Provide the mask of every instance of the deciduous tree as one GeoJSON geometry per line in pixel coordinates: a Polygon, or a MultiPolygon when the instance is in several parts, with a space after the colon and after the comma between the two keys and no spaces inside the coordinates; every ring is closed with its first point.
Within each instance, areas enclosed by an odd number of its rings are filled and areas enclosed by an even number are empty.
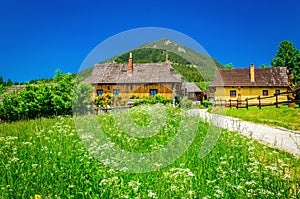
{"type": "Polygon", "coordinates": [[[224,65],[225,70],[226,69],[230,69],[235,67],[234,66],[231,62],[229,63],[224,65]]]}
{"type": "Polygon", "coordinates": [[[274,59],[273,58],[271,62],[272,66],[277,67],[287,67],[287,68],[294,76],[293,82],[295,83],[300,81],[300,55],[299,50],[297,50],[291,41],[285,40],[280,43],[279,47],[274,59]]]}

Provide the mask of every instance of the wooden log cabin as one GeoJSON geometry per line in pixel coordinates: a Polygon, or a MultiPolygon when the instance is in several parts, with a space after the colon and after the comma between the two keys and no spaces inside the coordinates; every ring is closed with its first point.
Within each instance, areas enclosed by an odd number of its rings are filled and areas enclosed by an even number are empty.
{"type": "Polygon", "coordinates": [[[92,84],[94,88],[94,98],[103,94],[118,95],[124,100],[128,99],[133,94],[141,98],[145,96],[149,96],[160,95],[171,99],[175,93],[180,91],[181,87],[181,76],[174,73],[174,69],[170,64],[166,63],[133,64],[132,54],[130,53],[128,64],[118,64],[114,63],[108,64],[95,64],[92,73],[84,81],[84,82],[92,84]]]}
{"type": "MultiPolygon", "coordinates": [[[[287,70],[285,67],[267,68],[261,68],[255,69],[254,64],[250,64],[249,68],[220,69],[216,72],[216,76],[214,80],[209,87],[210,92],[215,101],[229,101],[229,99],[234,100],[243,100],[251,98],[264,97],[273,96],[275,93],[286,92],[288,87],[288,81],[287,70]]],[[[277,98],[273,97],[262,99],[261,103],[267,105],[275,102],[277,98]]],[[[279,101],[286,101],[288,96],[284,95],[279,95],[278,98],[279,101]]],[[[257,104],[259,100],[249,100],[249,104],[257,104]]]]}
{"type": "Polygon", "coordinates": [[[191,82],[184,82],[182,83],[182,87],[181,89],[183,93],[183,96],[190,100],[194,101],[198,101],[202,102],[202,101],[204,97],[204,93],[195,83],[191,82]]]}

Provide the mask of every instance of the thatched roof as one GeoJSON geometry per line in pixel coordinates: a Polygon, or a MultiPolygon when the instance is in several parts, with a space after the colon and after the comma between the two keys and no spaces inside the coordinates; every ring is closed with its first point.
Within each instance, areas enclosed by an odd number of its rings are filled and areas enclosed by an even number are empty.
{"type": "Polygon", "coordinates": [[[185,88],[187,92],[190,93],[194,92],[194,93],[198,92],[202,92],[202,91],[195,83],[191,82],[184,82],[182,83],[182,87],[183,91],[185,88]]]}
{"type": "Polygon", "coordinates": [[[85,82],[94,84],[103,83],[178,83],[182,80],[176,75],[172,74],[174,70],[170,64],[160,64],[155,63],[151,64],[133,64],[133,70],[132,75],[128,74],[128,64],[96,64],[93,69],[92,73],[83,81],[85,82]]]}
{"type": "Polygon", "coordinates": [[[246,68],[224,69],[219,69],[216,73],[216,77],[210,86],[210,87],[225,86],[252,86],[283,87],[287,87],[288,85],[288,77],[286,73],[286,68],[282,67],[277,67],[275,68],[261,68],[255,69],[255,82],[252,83],[250,77],[250,69],[246,68]]]}

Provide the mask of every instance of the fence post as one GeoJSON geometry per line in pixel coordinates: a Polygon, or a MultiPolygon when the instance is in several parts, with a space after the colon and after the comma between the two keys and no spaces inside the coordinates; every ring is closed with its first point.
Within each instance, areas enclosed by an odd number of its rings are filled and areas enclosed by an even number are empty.
{"type": "Polygon", "coordinates": [[[261,109],[261,99],[259,94],[258,98],[259,102],[259,109],[261,109]]]}
{"type": "Polygon", "coordinates": [[[231,108],[231,99],[229,99],[230,105],[230,110],[231,108]]]}
{"type": "Polygon", "coordinates": [[[248,98],[246,98],[246,108],[248,111],[248,98]]]}
{"type": "Polygon", "coordinates": [[[238,110],[239,106],[239,99],[235,100],[237,101],[236,107],[238,110]]]}
{"type": "Polygon", "coordinates": [[[278,105],[278,95],[279,94],[275,93],[276,101],[276,108],[280,107],[278,105]]]}

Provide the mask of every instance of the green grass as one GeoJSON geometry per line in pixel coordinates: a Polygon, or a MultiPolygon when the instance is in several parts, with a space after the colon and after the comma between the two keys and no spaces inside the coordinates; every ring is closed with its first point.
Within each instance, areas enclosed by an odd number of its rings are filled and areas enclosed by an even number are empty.
{"type": "Polygon", "coordinates": [[[286,128],[291,130],[295,130],[300,131],[300,125],[299,121],[300,117],[300,108],[296,107],[280,106],[282,107],[277,108],[273,106],[266,107],[262,107],[260,110],[258,107],[254,106],[255,107],[249,107],[249,110],[245,109],[246,108],[241,109],[231,108],[226,108],[226,115],[239,118],[246,121],[251,121],[257,123],[265,124],[274,126],[278,126],[286,128]]]}
{"type": "MultiPolygon", "coordinates": [[[[200,121],[190,118],[190,122],[197,122],[196,136],[187,151],[173,163],[156,171],[141,173],[131,173],[114,169],[105,165],[88,151],[75,128],[74,119],[69,117],[59,117],[52,119],[44,119],[18,122],[0,125],[0,198],[33,198],[39,195],[44,198],[193,198],[299,198],[300,164],[299,159],[285,152],[270,148],[236,133],[223,130],[219,137],[217,144],[209,154],[203,158],[199,158],[199,152],[203,141],[206,135],[209,125],[200,121]]],[[[104,132],[116,145],[120,145],[122,149],[129,151],[153,151],[163,147],[176,135],[181,117],[180,110],[166,107],[166,122],[158,133],[148,138],[133,138],[124,131],[113,118],[111,114],[104,114],[97,118],[104,132]]],[[[149,124],[149,114],[136,114],[147,107],[131,109],[130,115],[140,127],[149,124]],[[138,120],[145,120],[148,122],[142,122],[138,120]]],[[[100,141],[96,137],[93,143],[100,141]]]]}

